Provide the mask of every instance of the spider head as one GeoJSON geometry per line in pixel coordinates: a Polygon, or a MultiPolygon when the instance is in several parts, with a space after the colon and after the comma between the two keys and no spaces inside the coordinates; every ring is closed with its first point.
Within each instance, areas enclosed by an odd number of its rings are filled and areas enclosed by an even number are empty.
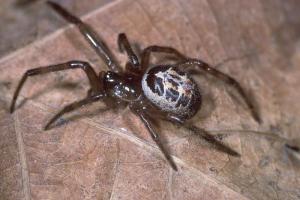
{"type": "Polygon", "coordinates": [[[121,82],[122,81],[122,77],[118,74],[114,72],[110,71],[107,71],[104,75],[104,82],[109,85],[112,86],[113,86],[121,82]]]}
{"type": "Polygon", "coordinates": [[[140,95],[140,91],[137,84],[127,76],[123,76],[117,73],[109,71],[107,71],[103,76],[104,83],[104,87],[106,92],[109,96],[117,98],[123,101],[128,101],[126,102],[135,101],[140,95]]]}

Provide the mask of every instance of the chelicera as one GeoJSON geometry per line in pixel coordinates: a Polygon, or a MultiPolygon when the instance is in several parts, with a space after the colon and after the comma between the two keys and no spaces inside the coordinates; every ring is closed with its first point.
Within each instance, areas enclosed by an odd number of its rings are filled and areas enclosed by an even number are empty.
{"type": "MultiPolygon", "coordinates": [[[[134,52],[125,34],[121,33],[118,37],[118,43],[120,50],[125,52],[128,56],[129,61],[127,62],[124,70],[119,66],[113,55],[104,43],[92,28],[70,13],[58,4],[51,2],[47,3],[67,21],[77,26],[82,34],[89,43],[106,64],[110,71],[101,71],[98,76],[89,63],[82,61],[71,61],[64,63],[31,69],[24,74],[17,87],[13,97],[10,109],[11,113],[14,111],[16,101],[20,91],[28,77],[44,74],[51,72],[73,69],[82,69],[86,74],[89,80],[90,88],[86,98],[68,105],[55,115],[45,126],[45,130],[49,129],[52,124],[63,115],[76,109],[84,105],[101,100],[110,106],[112,101],[117,105],[122,104],[126,104],[130,109],[134,113],[139,117],[158,146],[174,170],[178,170],[172,158],[167,152],[159,139],[159,135],[155,130],[153,126],[153,116],[158,117],[180,126],[185,126],[187,121],[193,117],[201,108],[201,94],[198,86],[188,72],[189,68],[198,69],[220,79],[237,90],[248,106],[255,120],[259,122],[259,117],[253,105],[238,82],[231,77],[213,68],[201,60],[189,58],[173,48],[162,46],[150,46],[141,51],[139,58],[134,52]],[[176,59],[176,64],[161,65],[150,66],[150,57],[152,52],[172,54],[176,59]]],[[[215,147],[234,156],[240,155],[224,145],[207,132],[194,126],[189,126],[190,130],[196,132],[202,131],[201,137],[215,145],[215,147]]]]}

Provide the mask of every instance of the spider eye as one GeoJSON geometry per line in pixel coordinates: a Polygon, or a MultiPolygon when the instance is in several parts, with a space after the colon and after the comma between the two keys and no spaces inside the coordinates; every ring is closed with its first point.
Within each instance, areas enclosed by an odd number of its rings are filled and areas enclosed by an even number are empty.
{"type": "Polygon", "coordinates": [[[105,81],[105,82],[112,83],[118,83],[120,78],[121,77],[117,74],[113,72],[109,71],[107,72],[106,73],[104,77],[105,81]]]}

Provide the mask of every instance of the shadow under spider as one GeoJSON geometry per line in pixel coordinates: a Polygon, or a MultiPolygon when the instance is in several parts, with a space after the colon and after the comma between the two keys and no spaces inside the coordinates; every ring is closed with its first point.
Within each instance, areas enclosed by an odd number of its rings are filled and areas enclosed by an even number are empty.
{"type": "Polygon", "coordinates": [[[89,111],[84,113],[78,112],[73,114],[69,117],[61,117],[57,122],[52,125],[52,129],[54,127],[60,127],[66,124],[71,121],[74,122],[72,121],[77,122],[75,121],[85,117],[89,118],[94,117],[99,115],[99,113],[105,112],[112,109],[108,107],[103,108],[92,111],[89,111]]]}

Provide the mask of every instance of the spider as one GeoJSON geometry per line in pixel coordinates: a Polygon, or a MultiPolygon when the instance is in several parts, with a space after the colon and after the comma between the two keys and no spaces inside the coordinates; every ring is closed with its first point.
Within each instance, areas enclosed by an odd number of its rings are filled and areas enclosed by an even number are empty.
{"type": "Polygon", "coordinates": [[[188,72],[188,68],[196,68],[213,76],[225,82],[237,90],[249,108],[254,119],[258,122],[261,122],[258,113],[240,85],[235,79],[217,70],[206,63],[198,59],[192,59],[184,55],[172,47],[160,46],[150,46],[144,49],[140,54],[140,60],[133,50],[125,33],[118,34],[118,45],[121,52],[125,51],[129,59],[124,70],[121,69],[113,55],[105,44],[91,27],[59,5],[53,2],[47,2],[49,6],[67,21],[78,27],[81,33],[96,52],[103,60],[109,69],[109,71],[101,71],[98,76],[89,63],[82,61],[71,61],[64,63],[31,69],[25,72],[14,93],[10,109],[11,114],[15,109],[15,104],[20,91],[28,77],[44,74],[51,72],[73,69],[80,69],[84,71],[90,83],[90,87],[86,98],[68,105],[55,115],[47,124],[44,129],[48,130],[53,123],[63,115],[81,107],[81,106],[98,101],[102,101],[108,105],[113,102],[117,105],[126,104],[133,113],[138,116],[162,152],[172,168],[177,171],[177,166],[162,144],[159,135],[155,130],[153,125],[154,117],[158,115],[159,119],[166,120],[177,125],[186,127],[193,132],[201,132],[200,136],[217,147],[216,148],[234,156],[240,156],[237,152],[226,146],[207,132],[195,126],[187,126],[186,122],[193,117],[200,110],[202,101],[201,93],[196,83],[188,72]],[[153,52],[169,54],[176,57],[176,64],[160,64],[150,67],[150,57],[153,52]]]}

